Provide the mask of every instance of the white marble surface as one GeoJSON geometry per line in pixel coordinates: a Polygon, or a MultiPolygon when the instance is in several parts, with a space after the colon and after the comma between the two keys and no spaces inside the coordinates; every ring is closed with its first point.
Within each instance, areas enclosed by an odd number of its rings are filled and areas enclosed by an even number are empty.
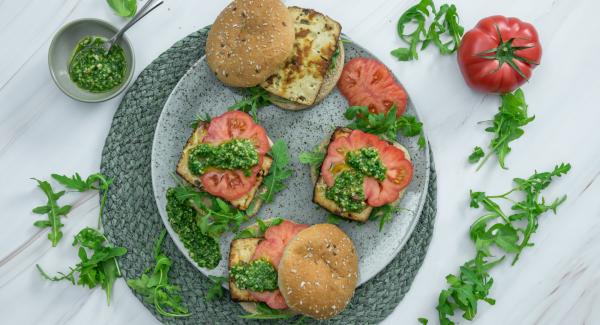
{"type": "MultiPolygon", "coordinates": [[[[422,53],[419,62],[403,63],[395,61],[387,52],[401,44],[395,34],[396,18],[415,1],[372,0],[368,1],[291,1],[287,4],[316,8],[339,20],[347,34],[379,56],[401,79],[419,110],[432,146],[438,171],[438,212],[433,239],[426,259],[410,291],[384,324],[415,324],[417,317],[424,316],[434,320],[437,295],[445,285],[444,278],[474,253],[467,235],[468,226],[479,212],[468,208],[468,192],[471,188],[495,193],[508,189],[512,177],[527,176],[535,169],[548,169],[564,160],[573,164],[572,172],[549,189],[548,198],[564,193],[570,197],[557,214],[544,216],[534,240],[536,246],[526,251],[517,265],[512,268],[506,263],[491,272],[495,280],[492,296],[498,300],[496,306],[481,305],[475,324],[600,324],[600,286],[600,130],[600,111],[597,98],[600,94],[599,25],[597,21],[600,2],[593,0],[521,0],[456,1],[464,27],[470,28],[481,18],[494,14],[516,16],[533,23],[539,30],[544,51],[542,62],[524,91],[536,120],[527,127],[525,137],[515,142],[508,161],[509,171],[500,170],[493,162],[477,173],[465,160],[474,145],[486,145],[490,138],[476,122],[489,119],[497,109],[498,97],[473,92],[464,85],[454,57],[441,57],[432,49],[422,53]]],[[[66,22],[82,17],[97,17],[121,26],[125,21],[112,14],[103,0],[0,0],[0,221],[0,324],[152,324],[157,322],[133,296],[122,279],[116,283],[113,302],[107,307],[104,292],[43,281],[33,266],[38,262],[51,272],[75,263],[76,255],[68,240],[85,225],[95,225],[99,200],[95,195],[74,195],[62,200],[74,202],[76,206],[65,221],[65,238],[57,248],[51,248],[45,234],[31,225],[38,218],[29,211],[46,200],[29,177],[48,178],[52,172],[86,174],[98,170],[102,148],[113,116],[121,97],[99,104],[82,104],[65,97],[52,82],[47,67],[47,50],[53,33],[66,22]]],[[[164,5],[127,33],[134,43],[137,59],[136,74],[177,40],[211,22],[227,1],[166,0],[164,5]]]]}

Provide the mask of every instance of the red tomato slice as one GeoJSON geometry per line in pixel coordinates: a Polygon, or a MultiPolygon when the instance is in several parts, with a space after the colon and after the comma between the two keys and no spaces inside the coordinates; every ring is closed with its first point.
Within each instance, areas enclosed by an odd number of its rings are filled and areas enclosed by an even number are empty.
{"type": "Polygon", "coordinates": [[[369,111],[375,113],[387,113],[394,103],[397,108],[397,116],[402,115],[406,109],[407,99],[407,94],[401,85],[396,82],[393,76],[387,68],[381,63],[375,59],[359,58],[354,58],[345,65],[341,76],[338,83],[339,90],[346,98],[351,106],[365,106],[369,107],[369,111]]]}
{"type": "Polygon", "coordinates": [[[235,170],[223,170],[212,168],[200,177],[204,189],[209,193],[216,196],[230,201],[238,199],[248,193],[256,183],[257,179],[257,175],[260,170],[265,154],[269,151],[270,147],[269,140],[263,127],[256,124],[248,114],[237,111],[231,111],[213,119],[208,126],[207,131],[207,135],[203,138],[202,142],[216,145],[234,139],[250,139],[255,144],[259,157],[259,163],[253,168],[250,176],[245,176],[243,171],[235,170]]]}
{"type": "Polygon", "coordinates": [[[272,291],[256,292],[250,290],[250,294],[257,300],[265,303],[271,308],[280,310],[289,308],[288,307],[279,289],[272,291]]]}
{"type": "Polygon", "coordinates": [[[284,249],[292,238],[299,232],[308,227],[308,225],[301,224],[297,224],[288,220],[284,220],[281,224],[268,228],[264,235],[265,239],[259,243],[252,257],[252,260],[263,258],[268,260],[277,268],[283,254],[284,249]]]}
{"type": "Polygon", "coordinates": [[[348,137],[340,137],[333,141],[329,146],[327,154],[321,169],[321,174],[327,186],[333,186],[335,182],[335,177],[345,168],[345,156],[347,152],[362,148],[371,147],[379,151],[381,161],[387,167],[386,179],[381,182],[371,177],[365,177],[364,190],[368,205],[375,207],[382,206],[398,199],[400,191],[408,186],[412,178],[413,172],[412,164],[406,158],[403,151],[374,135],[363,132],[359,130],[353,130],[348,137]]]}

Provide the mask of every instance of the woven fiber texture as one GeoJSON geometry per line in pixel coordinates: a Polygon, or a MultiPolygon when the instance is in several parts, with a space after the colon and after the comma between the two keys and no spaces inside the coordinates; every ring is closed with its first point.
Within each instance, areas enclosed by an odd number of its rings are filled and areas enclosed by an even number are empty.
{"type": "MultiPolygon", "coordinates": [[[[152,145],[155,128],[165,101],[180,78],[204,53],[204,46],[208,29],[204,28],[190,35],[175,44],[149,65],[141,74],[125,95],[113,119],[111,129],[106,141],[102,155],[101,172],[115,180],[110,190],[102,219],[103,226],[108,239],[115,245],[126,247],[130,251],[118,260],[125,279],[137,277],[147,268],[153,265],[153,243],[163,228],[153,195],[150,171],[152,145]]],[[[374,278],[359,288],[347,309],[335,318],[323,323],[334,324],[377,324],[392,312],[410,288],[411,284],[423,261],[432,235],[436,212],[436,176],[432,161],[428,196],[420,219],[412,235],[402,250],[392,262],[374,278]]],[[[183,300],[193,316],[182,318],[165,318],[157,314],[153,306],[144,302],[145,306],[163,323],[174,324],[234,324],[255,323],[238,318],[244,313],[239,305],[226,299],[214,302],[205,302],[204,295],[212,283],[190,263],[169,238],[164,243],[162,251],[174,261],[170,276],[173,282],[181,287],[183,300]]],[[[307,319],[305,323],[314,322],[307,319]]]]}

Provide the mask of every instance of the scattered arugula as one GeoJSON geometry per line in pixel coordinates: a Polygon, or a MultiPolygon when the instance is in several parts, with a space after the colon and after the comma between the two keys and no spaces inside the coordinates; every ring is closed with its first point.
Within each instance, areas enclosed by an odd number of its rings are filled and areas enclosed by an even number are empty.
{"type": "Polygon", "coordinates": [[[210,123],[212,119],[208,113],[203,113],[205,114],[198,114],[195,119],[190,125],[193,129],[196,129],[200,123],[210,123]]]}
{"type": "Polygon", "coordinates": [[[317,146],[311,151],[303,152],[299,155],[299,162],[303,164],[307,164],[314,168],[315,168],[319,167],[322,163],[326,155],[326,152],[317,146]]]}
{"type": "Polygon", "coordinates": [[[478,301],[482,300],[492,305],[496,302],[487,296],[494,282],[488,271],[496,265],[500,263],[509,255],[513,255],[512,266],[516,263],[524,249],[533,245],[530,241],[532,236],[537,230],[539,216],[550,210],[556,213],[557,208],[566,200],[566,196],[560,197],[547,204],[541,192],[550,185],[553,178],[567,174],[572,165],[563,163],[554,167],[551,172],[536,172],[527,179],[517,178],[513,180],[516,185],[512,190],[500,195],[490,196],[483,192],[471,192],[471,198],[470,207],[475,208],[482,208],[487,212],[471,225],[469,234],[475,245],[476,257],[461,266],[458,275],[449,274],[446,278],[449,287],[440,293],[437,309],[439,314],[440,323],[444,325],[455,324],[449,317],[454,315],[455,310],[461,310],[465,319],[472,320],[477,313],[478,301]],[[499,204],[499,200],[505,200],[511,204],[512,215],[504,212],[499,204]],[[508,196],[514,193],[520,193],[523,197],[520,201],[508,196]],[[506,255],[500,257],[494,257],[492,249],[506,255]]]}
{"type": "Polygon", "coordinates": [[[98,220],[98,227],[99,229],[103,210],[105,205],[109,188],[112,183],[112,179],[107,178],[106,176],[100,173],[96,173],[89,175],[84,181],[78,173],[76,173],[70,177],[64,175],[54,174],[50,176],[67,188],[80,192],[84,192],[90,190],[98,190],[102,194],[101,199],[98,220]]]}
{"type": "Polygon", "coordinates": [[[432,0],[421,0],[418,4],[410,8],[402,14],[397,23],[397,33],[402,40],[409,45],[408,47],[398,48],[390,53],[401,61],[408,61],[418,59],[417,46],[422,42],[420,50],[424,50],[431,43],[435,44],[438,48],[441,54],[445,55],[453,53],[457,50],[464,32],[464,28],[460,25],[457,10],[455,5],[443,4],[438,10],[432,0]],[[412,32],[406,33],[407,26],[416,26],[412,32]],[[434,15],[428,26],[430,14],[434,15]],[[442,40],[442,36],[445,39],[451,38],[447,41],[442,40]]]}
{"type": "Polygon", "coordinates": [[[258,123],[258,109],[267,106],[271,104],[271,97],[269,93],[264,89],[259,86],[255,86],[246,89],[246,93],[243,99],[237,102],[233,105],[228,108],[229,111],[238,110],[247,113],[252,116],[253,120],[258,123]]]}
{"type": "Polygon", "coordinates": [[[259,238],[264,236],[264,234],[268,228],[281,224],[285,220],[281,218],[276,218],[270,219],[265,221],[257,218],[256,220],[258,227],[249,227],[237,233],[234,239],[253,238],[259,238]]]}
{"type": "Polygon", "coordinates": [[[272,202],[275,194],[283,190],[286,186],[284,182],[287,179],[292,175],[293,171],[288,166],[290,159],[287,145],[283,140],[279,139],[272,144],[270,155],[273,159],[273,162],[268,174],[263,181],[263,186],[264,190],[257,196],[266,203],[272,202]]]}
{"type": "Polygon", "coordinates": [[[53,281],[69,280],[71,283],[83,286],[87,286],[91,289],[99,285],[106,291],[107,301],[110,305],[110,299],[113,285],[116,280],[121,274],[116,258],[125,254],[128,250],[123,247],[113,247],[108,245],[106,237],[96,229],[86,227],[77,234],[74,239],[73,246],[80,245],[78,255],[81,261],[73,267],[70,267],[70,272],[65,274],[59,271],[58,276],[49,276],[37,263],[36,266],[41,275],[48,280],[53,281]],[[91,251],[92,255],[88,255],[88,251],[91,251]],[[77,274],[77,283],[75,275],[77,274]]]}
{"type": "Polygon", "coordinates": [[[371,213],[369,217],[369,221],[375,221],[379,220],[379,231],[382,231],[386,223],[391,221],[396,213],[397,213],[402,209],[394,206],[387,204],[380,207],[375,207],[371,213]]]}
{"type": "Polygon", "coordinates": [[[127,280],[127,284],[136,292],[144,297],[145,301],[154,305],[155,309],[161,315],[169,317],[186,317],[192,315],[186,307],[182,305],[182,299],[179,294],[181,290],[178,286],[169,283],[169,279],[168,275],[173,262],[165,255],[161,251],[161,247],[166,235],[166,230],[163,230],[154,244],[154,253],[155,265],[151,274],[149,267],[138,279],[131,279],[127,280]]]}
{"type": "Polygon", "coordinates": [[[521,137],[524,133],[522,127],[534,120],[535,116],[528,116],[527,110],[528,106],[525,101],[524,93],[520,88],[514,92],[501,95],[502,102],[498,113],[494,116],[493,125],[485,129],[486,132],[494,133],[494,137],[489,145],[490,151],[483,159],[477,168],[478,171],[494,152],[502,169],[506,169],[505,164],[505,159],[511,150],[509,143],[521,137]]]}
{"type": "Polygon", "coordinates": [[[34,226],[41,228],[50,228],[50,232],[48,234],[48,238],[51,242],[54,248],[63,236],[61,228],[65,225],[61,221],[61,216],[64,216],[69,213],[71,209],[71,205],[58,206],[57,200],[65,194],[65,191],[55,192],[52,187],[47,181],[43,181],[33,178],[38,184],[38,187],[44,192],[47,198],[47,203],[43,206],[39,206],[33,209],[32,212],[38,214],[45,214],[48,216],[48,220],[39,220],[34,222],[34,226]]]}
{"type": "Polygon", "coordinates": [[[224,296],[224,291],[222,285],[229,280],[225,277],[209,275],[209,278],[213,284],[207,291],[205,297],[207,301],[212,301],[223,298],[224,296]]]}
{"type": "Polygon", "coordinates": [[[289,319],[295,316],[280,310],[273,309],[268,306],[265,303],[261,302],[256,304],[256,313],[241,315],[240,318],[247,319],[289,319]]]}
{"type": "Polygon", "coordinates": [[[421,122],[417,121],[416,117],[405,114],[396,118],[397,108],[393,105],[387,114],[381,113],[370,113],[367,106],[350,106],[343,115],[349,120],[355,120],[346,127],[353,129],[358,129],[363,131],[381,136],[389,141],[397,141],[397,134],[400,133],[406,137],[411,137],[419,135],[418,144],[421,149],[425,148],[426,141],[424,136],[421,122]]]}
{"type": "Polygon", "coordinates": [[[468,160],[471,164],[475,164],[475,163],[479,162],[479,160],[485,156],[485,154],[482,148],[478,146],[476,146],[473,150],[473,151],[470,156],[469,154],[468,160]]]}
{"type": "Polygon", "coordinates": [[[202,234],[218,239],[223,233],[231,231],[236,232],[242,224],[248,220],[246,213],[231,206],[220,198],[213,196],[208,193],[202,191],[198,191],[190,185],[180,184],[172,189],[176,198],[179,202],[191,202],[192,206],[201,214],[196,226],[199,228],[202,234]]]}
{"type": "Polygon", "coordinates": [[[133,17],[137,11],[137,0],[106,0],[108,4],[118,16],[125,17],[133,17]]]}

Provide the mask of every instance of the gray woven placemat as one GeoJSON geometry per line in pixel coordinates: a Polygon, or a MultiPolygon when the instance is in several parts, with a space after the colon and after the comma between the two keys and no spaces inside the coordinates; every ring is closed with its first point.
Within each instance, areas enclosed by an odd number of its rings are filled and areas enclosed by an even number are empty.
{"type": "MultiPolygon", "coordinates": [[[[166,99],[180,78],[204,54],[204,45],[208,29],[204,28],[190,35],[175,44],[149,65],[141,74],[125,95],[113,119],[111,128],[102,153],[101,172],[114,180],[102,218],[103,227],[109,240],[115,245],[127,247],[129,252],[119,260],[125,279],[139,276],[145,269],[153,264],[152,248],[153,242],[164,227],[158,212],[152,192],[150,158],[155,127],[166,99]]],[[[374,278],[359,288],[347,309],[340,315],[325,323],[338,324],[377,324],[392,312],[410,288],[411,284],[423,261],[432,235],[436,211],[436,176],[432,158],[430,183],[424,209],[416,228],[403,249],[391,263],[374,278]]],[[[156,313],[153,306],[143,303],[162,323],[177,324],[241,324],[246,322],[238,317],[243,311],[239,305],[226,299],[215,302],[205,302],[204,295],[211,282],[190,263],[169,238],[163,246],[164,252],[174,261],[171,273],[172,281],[182,288],[182,295],[193,316],[185,318],[164,318],[156,313]]]]}

